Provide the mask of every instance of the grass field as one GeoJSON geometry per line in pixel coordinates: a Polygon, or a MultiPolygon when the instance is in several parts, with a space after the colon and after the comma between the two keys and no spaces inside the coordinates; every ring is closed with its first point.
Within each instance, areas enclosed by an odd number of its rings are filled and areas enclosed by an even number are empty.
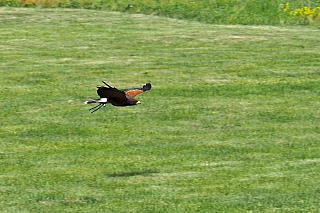
{"type": "Polygon", "coordinates": [[[213,25],[154,16],[88,10],[0,8],[0,90],[1,107],[0,122],[0,212],[318,212],[320,207],[320,130],[319,126],[320,46],[319,29],[303,27],[213,25]],[[102,80],[118,88],[138,87],[150,81],[154,89],[137,96],[142,105],[120,108],[109,105],[92,114],[88,110],[91,106],[82,104],[86,100],[97,97],[95,88],[102,80]]]}
{"type": "Polygon", "coordinates": [[[253,25],[308,25],[315,26],[320,28],[320,0],[230,0],[205,0],[197,1],[175,0],[85,0],[0,0],[0,6],[19,7],[54,8],[93,9],[98,10],[124,12],[134,14],[138,14],[155,15],[186,20],[190,20],[213,24],[230,24],[253,25]]]}

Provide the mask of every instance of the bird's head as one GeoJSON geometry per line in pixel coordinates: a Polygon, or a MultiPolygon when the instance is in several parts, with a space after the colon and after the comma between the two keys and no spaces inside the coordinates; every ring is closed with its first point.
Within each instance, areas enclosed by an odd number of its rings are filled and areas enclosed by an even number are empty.
{"type": "Polygon", "coordinates": [[[137,100],[130,98],[132,99],[128,99],[127,102],[128,105],[136,105],[141,104],[141,102],[137,100]]]}

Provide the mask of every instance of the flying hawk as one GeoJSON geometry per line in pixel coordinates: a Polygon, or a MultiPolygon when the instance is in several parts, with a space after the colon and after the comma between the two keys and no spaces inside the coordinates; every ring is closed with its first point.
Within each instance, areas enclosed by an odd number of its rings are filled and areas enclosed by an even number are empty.
{"type": "Polygon", "coordinates": [[[141,102],[132,98],[139,94],[148,90],[151,90],[151,85],[152,84],[148,83],[141,88],[137,88],[125,89],[119,90],[114,87],[112,87],[103,81],[102,82],[108,87],[102,86],[97,86],[98,90],[97,89],[97,93],[100,97],[100,99],[95,99],[88,101],[84,102],[84,104],[98,103],[100,104],[88,110],[92,113],[109,103],[115,106],[130,106],[134,105],[141,104],[141,102]]]}

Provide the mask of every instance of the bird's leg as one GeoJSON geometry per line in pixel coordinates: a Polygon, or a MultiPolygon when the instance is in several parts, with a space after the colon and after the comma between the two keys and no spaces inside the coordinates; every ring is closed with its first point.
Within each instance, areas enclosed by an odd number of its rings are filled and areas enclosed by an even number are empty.
{"type": "Polygon", "coordinates": [[[100,105],[97,105],[89,109],[89,111],[94,109],[100,106],[102,104],[98,104],[100,105]]]}
{"type": "Polygon", "coordinates": [[[99,107],[100,109],[101,105],[102,105],[104,104],[100,104],[96,106],[89,109],[90,110],[88,111],[93,110],[99,107]]]}
{"type": "Polygon", "coordinates": [[[99,104],[101,105],[98,105],[98,107],[95,107],[97,108],[90,112],[93,113],[98,110],[103,106],[103,104],[99,104]]]}

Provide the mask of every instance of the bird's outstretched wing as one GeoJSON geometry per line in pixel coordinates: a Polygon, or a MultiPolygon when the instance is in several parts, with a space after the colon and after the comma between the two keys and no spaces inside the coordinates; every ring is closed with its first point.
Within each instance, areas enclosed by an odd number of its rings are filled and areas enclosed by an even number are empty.
{"type": "Polygon", "coordinates": [[[152,84],[148,83],[147,84],[142,87],[143,88],[137,88],[125,89],[119,90],[125,93],[127,95],[131,96],[132,98],[139,94],[148,90],[151,90],[151,85],[152,84]]]}
{"type": "Polygon", "coordinates": [[[109,87],[99,86],[97,92],[101,99],[102,98],[113,98],[122,99],[126,100],[126,96],[125,93],[119,90],[114,87],[112,87],[103,81],[101,81],[109,87]]]}

